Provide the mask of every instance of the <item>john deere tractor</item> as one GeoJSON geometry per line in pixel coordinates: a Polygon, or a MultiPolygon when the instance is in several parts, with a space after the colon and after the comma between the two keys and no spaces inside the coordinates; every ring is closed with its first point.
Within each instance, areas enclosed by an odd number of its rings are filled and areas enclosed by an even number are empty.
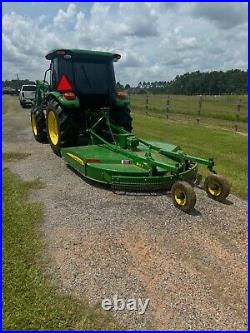
{"type": "Polygon", "coordinates": [[[120,55],[111,53],[79,50],[55,50],[46,55],[46,59],[51,61],[49,69],[45,72],[44,81],[37,81],[37,91],[35,101],[35,105],[31,112],[32,126],[34,135],[37,141],[45,143],[48,139],[52,149],[57,155],[61,155],[61,148],[76,145],[81,135],[85,139],[89,137],[88,130],[94,123],[99,116],[100,109],[105,107],[110,109],[110,118],[116,124],[123,127],[131,133],[132,127],[132,120],[130,115],[129,102],[125,93],[116,93],[116,85],[113,66],[113,62],[119,59],[120,55]],[[45,80],[49,72],[49,83],[45,80]]]}
{"type": "Polygon", "coordinates": [[[49,68],[45,73],[43,81],[36,81],[36,91],[35,102],[31,112],[31,121],[33,133],[36,140],[43,143],[49,142],[54,153],[60,156],[73,168],[79,173],[87,178],[103,184],[107,184],[114,189],[150,191],[161,190],[171,190],[174,205],[185,212],[192,210],[196,202],[196,195],[193,187],[197,182],[198,164],[206,165],[211,173],[205,180],[204,186],[208,196],[216,200],[223,201],[228,196],[230,189],[228,181],[223,177],[216,174],[213,159],[206,159],[189,155],[183,152],[179,146],[140,139],[132,134],[132,119],[130,113],[129,100],[125,92],[117,92],[113,64],[122,57],[118,54],[95,51],[68,49],[56,49],[46,55],[46,59],[51,61],[49,68]]]}

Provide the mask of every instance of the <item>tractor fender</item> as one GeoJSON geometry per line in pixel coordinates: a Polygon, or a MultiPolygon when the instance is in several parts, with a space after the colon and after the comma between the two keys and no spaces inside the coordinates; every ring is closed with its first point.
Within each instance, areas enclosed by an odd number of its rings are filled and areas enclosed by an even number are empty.
{"type": "Polygon", "coordinates": [[[123,108],[129,106],[130,104],[130,102],[128,98],[122,99],[120,99],[114,96],[112,96],[111,100],[111,104],[115,107],[119,108],[123,108]]]}
{"type": "Polygon", "coordinates": [[[123,108],[129,106],[130,104],[129,100],[128,99],[124,100],[122,100],[116,99],[115,102],[115,106],[119,108],[123,108]]]}
{"type": "Polygon", "coordinates": [[[76,96],[77,97],[73,100],[68,100],[64,98],[63,94],[59,93],[61,92],[57,92],[53,91],[55,92],[49,92],[47,96],[47,98],[53,97],[62,107],[72,109],[78,109],[80,106],[80,102],[78,97],[76,96]]]}

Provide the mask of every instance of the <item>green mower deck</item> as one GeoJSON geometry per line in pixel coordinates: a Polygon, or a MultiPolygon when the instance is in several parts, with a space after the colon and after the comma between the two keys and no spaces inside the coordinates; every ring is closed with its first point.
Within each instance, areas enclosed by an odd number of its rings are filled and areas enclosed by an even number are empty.
{"type": "Polygon", "coordinates": [[[183,169],[178,163],[182,160],[183,154],[177,146],[155,142],[151,142],[147,141],[146,144],[140,142],[135,151],[120,149],[111,144],[89,145],[90,146],[63,148],[61,151],[62,156],[67,163],[85,177],[91,180],[101,183],[110,185],[114,188],[132,190],[151,190],[170,189],[173,184],[176,180],[184,180],[192,183],[196,180],[197,172],[197,162],[190,163],[188,168],[183,169]]]}
{"type": "Polygon", "coordinates": [[[230,190],[230,186],[225,178],[217,175],[213,169],[214,165],[213,159],[204,159],[186,154],[177,146],[165,143],[142,140],[120,127],[110,123],[108,115],[108,110],[103,110],[103,115],[89,130],[89,144],[86,146],[62,148],[61,153],[62,158],[74,169],[79,173],[88,179],[103,184],[110,185],[112,189],[119,190],[145,191],[166,190],[171,190],[174,205],[185,212],[189,212],[194,208],[196,201],[196,196],[193,186],[197,181],[198,164],[202,164],[207,166],[212,174],[205,179],[205,188],[209,197],[219,201],[224,200],[228,195],[230,190]],[[111,140],[107,142],[102,135],[98,134],[98,127],[102,128],[104,124],[108,129],[111,140]]]}

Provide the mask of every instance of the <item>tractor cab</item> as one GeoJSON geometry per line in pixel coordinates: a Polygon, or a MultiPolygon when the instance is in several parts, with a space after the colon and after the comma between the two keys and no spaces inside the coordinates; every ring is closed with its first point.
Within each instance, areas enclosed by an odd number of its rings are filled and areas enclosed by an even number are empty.
{"type": "Polygon", "coordinates": [[[120,55],[107,52],[103,52],[82,50],[75,50],[62,49],[58,50],[54,50],[46,55],[46,59],[51,61],[50,72],[51,70],[50,82],[51,90],[63,93],[72,93],[65,96],[73,100],[74,94],[79,98],[81,106],[83,104],[85,108],[91,108],[109,107],[116,95],[116,84],[113,65],[113,62],[118,61],[121,57],[120,55]]]}
{"type": "Polygon", "coordinates": [[[44,142],[48,139],[53,151],[58,155],[60,155],[61,148],[77,145],[80,141],[83,144],[88,143],[90,139],[90,130],[94,125],[97,133],[103,136],[110,141],[114,140],[110,130],[110,123],[123,128],[128,132],[132,132],[132,118],[130,114],[129,101],[126,94],[120,92],[116,93],[116,84],[113,63],[119,60],[122,56],[113,53],[87,50],[65,49],[58,49],[50,52],[46,55],[46,59],[50,61],[49,69],[45,72],[43,81],[36,81],[36,96],[31,115],[34,135],[37,141],[44,142]],[[48,73],[50,73],[50,80],[49,84],[46,79],[48,73]],[[104,115],[109,120],[107,125],[103,119],[104,115]]]}

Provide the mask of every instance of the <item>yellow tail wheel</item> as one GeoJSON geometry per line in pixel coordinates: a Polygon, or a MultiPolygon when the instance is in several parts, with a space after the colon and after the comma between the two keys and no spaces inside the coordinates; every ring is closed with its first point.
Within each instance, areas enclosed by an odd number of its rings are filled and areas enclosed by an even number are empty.
{"type": "Polygon", "coordinates": [[[196,201],[196,195],[194,190],[192,186],[188,183],[184,181],[177,181],[177,182],[173,184],[171,191],[172,199],[175,206],[181,210],[185,212],[189,212],[190,211],[194,208],[196,201]]]}
{"type": "Polygon", "coordinates": [[[222,201],[226,199],[230,192],[230,187],[231,187],[228,181],[225,177],[219,175],[213,174],[212,174],[207,177],[206,178],[204,182],[204,187],[209,197],[213,199],[218,201],[222,201]]]}

